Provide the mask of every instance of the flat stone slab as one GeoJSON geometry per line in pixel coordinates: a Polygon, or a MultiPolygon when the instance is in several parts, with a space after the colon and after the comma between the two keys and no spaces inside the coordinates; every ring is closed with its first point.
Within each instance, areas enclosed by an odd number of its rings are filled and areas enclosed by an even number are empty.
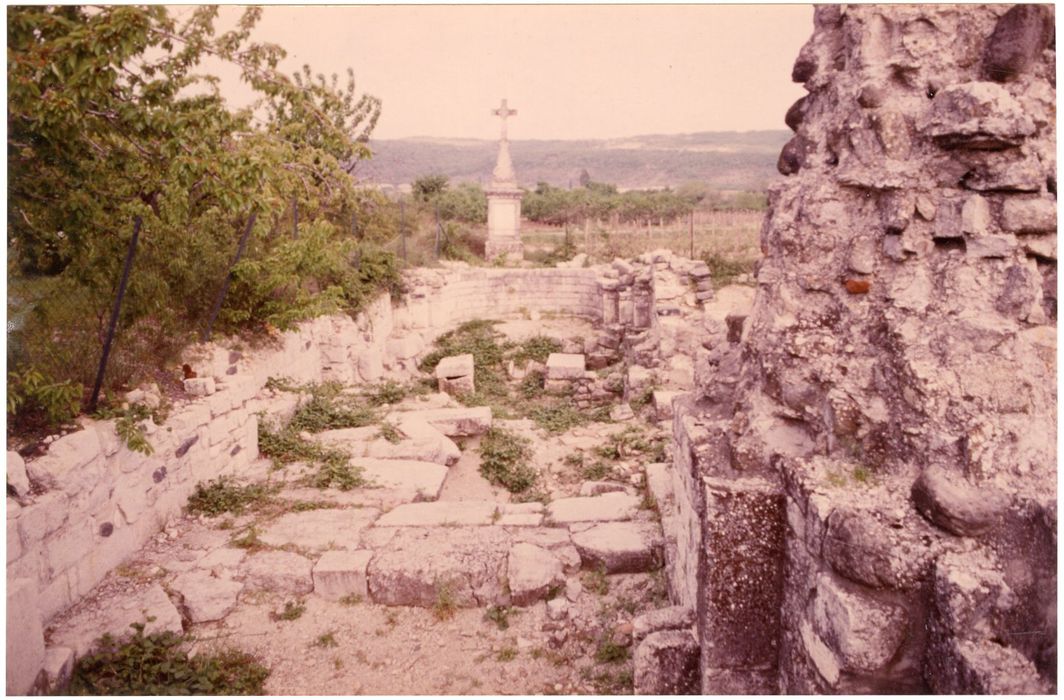
{"type": "Polygon", "coordinates": [[[374,552],[367,550],[356,551],[328,551],[315,564],[313,571],[314,593],[329,600],[337,600],[352,595],[368,598],[367,568],[374,552]]]}
{"type": "Polygon", "coordinates": [[[248,557],[241,570],[245,579],[244,591],[255,591],[268,590],[291,595],[301,595],[309,593],[313,590],[312,571],[312,564],[310,560],[298,554],[284,551],[268,551],[256,553],[248,557]]]}
{"type": "Polygon", "coordinates": [[[323,509],[288,513],[275,520],[260,533],[259,539],[268,546],[279,547],[293,545],[302,549],[317,551],[331,549],[356,549],[361,531],[372,524],[380,514],[376,508],[346,508],[344,509],[323,509]]]}
{"type": "Polygon", "coordinates": [[[529,543],[515,543],[510,551],[508,558],[507,579],[511,593],[512,603],[519,606],[526,606],[545,598],[553,588],[563,586],[565,581],[562,563],[551,551],[529,543]]]}
{"type": "Polygon", "coordinates": [[[473,526],[478,525],[484,526],[492,524],[501,517],[503,505],[492,501],[440,501],[436,502],[402,504],[380,517],[376,523],[377,527],[435,527],[451,525],[473,526]]]}
{"type": "Polygon", "coordinates": [[[435,372],[435,377],[451,380],[466,377],[470,377],[474,375],[474,356],[470,353],[442,358],[437,365],[435,372]]]}
{"type": "Polygon", "coordinates": [[[600,522],[630,520],[639,509],[640,498],[622,493],[614,492],[596,496],[567,498],[555,500],[548,505],[546,518],[547,522],[560,525],[578,522],[600,522]]]}
{"type": "Polygon", "coordinates": [[[388,543],[370,562],[368,569],[369,592],[373,602],[384,605],[432,607],[442,603],[463,607],[487,606],[504,602],[504,580],[510,543],[510,536],[500,527],[411,528],[398,530],[388,543]]]}
{"type": "Polygon", "coordinates": [[[380,426],[374,426],[324,431],[310,437],[322,445],[332,445],[345,449],[355,458],[366,457],[370,458],[423,461],[446,465],[456,463],[462,454],[457,445],[441,432],[426,422],[415,417],[413,412],[393,414],[399,421],[397,427],[402,437],[398,443],[393,443],[380,437],[380,426]]]}
{"type": "Polygon", "coordinates": [[[375,486],[387,491],[388,495],[378,493],[382,500],[409,501],[417,499],[434,500],[438,498],[449,468],[438,463],[414,460],[377,459],[366,457],[353,459],[351,464],[361,468],[364,476],[375,486]]]}
{"type": "Polygon", "coordinates": [[[106,609],[87,609],[69,619],[52,635],[51,642],[52,646],[64,646],[73,649],[78,658],[90,652],[99,638],[108,633],[117,639],[133,635],[130,624],[143,622],[145,634],[168,631],[180,634],[182,630],[181,615],[160,585],[156,583],[125,596],[109,600],[106,609]]]}
{"type": "Polygon", "coordinates": [[[663,538],[658,524],[645,522],[626,522],[622,523],[604,523],[579,532],[572,532],[572,540],[581,557],[584,566],[593,569],[604,568],[607,573],[636,573],[654,571],[663,565],[663,538]]]}
{"type": "Polygon", "coordinates": [[[485,406],[473,407],[448,408],[412,411],[390,415],[388,420],[401,421],[405,418],[411,418],[425,422],[446,436],[451,437],[466,437],[485,434],[492,426],[492,412],[490,407],[485,406]]]}
{"type": "Polygon", "coordinates": [[[652,400],[657,420],[671,420],[673,417],[673,410],[672,403],[674,398],[685,393],[681,391],[665,390],[656,390],[652,392],[652,400]]]}
{"type": "Polygon", "coordinates": [[[171,589],[181,597],[183,607],[190,622],[195,623],[214,621],[222,619],[235,607],[238,594],[243,589],[243,584],[227,578],[215,578],[209,571],[195,570],[179,575],[170,585],[171,589]]]}
{"type": "Polygon", "coordinates": [[[581,354],[551,353],[548,357],[546,365],[546,380],[566,380],[570,381],[584,378],[585,372],[585,356],[581,354]]]}

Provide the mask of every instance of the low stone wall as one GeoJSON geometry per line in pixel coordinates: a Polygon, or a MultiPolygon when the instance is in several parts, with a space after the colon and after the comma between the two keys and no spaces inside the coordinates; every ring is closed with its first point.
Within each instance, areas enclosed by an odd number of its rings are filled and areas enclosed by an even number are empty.
{"type": "MultiPolygon", "coordinates": [[[[550,312],[602,321],[601,269],[591,268],[551,269],[494,269],[457,267],[441,270],[418,270],[408,277],[408,292],[398,305],[383,296],[356,317],[336,316],[316,318],[260,347],[251,349],[213,344],[190,348],[185,355],[199,376],[214,378],[215,393],[175,406],[163,426],[146,426],[154,454],[148,456],[129,450],[115,433],[114,421],[82,420],[83,429],[52,441],[45,454],[24,464],[34,489],[8,501],[7,528],[8,623],[7,628],[7,692],[24,693],[32,688],[45,661],[41,631],[49,620],[88,593],[106,575],[165,527],[168,520],[180,511],[197,482],[240,473],[258,457],[258,413],[280,414],[293,412],[297,398],[289,394],[267,397],[261,391],[269,377],[289,377],[298,381],[372,382],[412,370],[439,335],[471,319],[509,316],[525,311],[550,312]]],[[[23,467],[18,454],[8,453],[8,475],[23,467]]]]}

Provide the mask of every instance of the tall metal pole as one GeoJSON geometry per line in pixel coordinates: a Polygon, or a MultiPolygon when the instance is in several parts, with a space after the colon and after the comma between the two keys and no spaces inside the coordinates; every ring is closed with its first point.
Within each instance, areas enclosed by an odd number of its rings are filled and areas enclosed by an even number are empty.
{"type": "Polygon", "coordinates": [[[89,404],[89,412],[96,410],[101,389],[110,353],[121,308],[138,242],[139,234],[142,224],[142,219],[139,215],[135,217],[133,235],[127,249],[123,270],[111,315],[108,329],[99,366],[89,404]]]}
{"type": "Polygon", "coordinates": [[[404,261],[404,263],[407,259],[406,231],[405,220],[405,202],[400,200],[400,225],[401,247],[401,254],[404,261]]]}
{"type": "Polygon", "coordinates": [[[436,228],[435,247],[434,252],[435,256],[435,260],[439,261],[442,233],[442,228],[440,218],[439,205],[437,201],[435,208],[436,228]]]}
{"type": "Polygon", "coordinates": [[[232,276],[232,269],[239,263],[245,250],[247,242],[257,217],[257,211],[253,211],[248,220],[247,224],[238,244],[237,252],[217,296],[209,317],[207,326],[201,337],[202,342],[207,342],[211,336],[213,327],[225,298],[232,276]]]}

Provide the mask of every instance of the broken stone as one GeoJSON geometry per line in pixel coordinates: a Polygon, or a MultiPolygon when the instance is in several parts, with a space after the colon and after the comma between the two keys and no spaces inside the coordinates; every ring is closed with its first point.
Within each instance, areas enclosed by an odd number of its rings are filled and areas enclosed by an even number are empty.
{"type": "Polygon", "coordinates": [[[325,553],[314,566],[312,574],[315,594],[329,600],[339,600],[347,596],[360,596],[368,599],[367,567],[374,553],[368,550],[348,551],[333,550],[325,553]]]}
{"type": "Polygon", "coordinates": [[[684,606],[672,606],[668,607],[652,610],[635,617],[633,621],[633,638],[637,643],[653,632],[669,630],[683,630],[691,628],[695,622],[695,616],[692,608],[684,606]]]}
{"type": "Polygon", "coordinates": [[[1009,258],[1018,245],[1015,235],[986,235],[969,240],[966,246],[966,255],[970,258],[1009,258]]]}
{"type": "Polygon", "coordinates": [[[472,407],[450,408],[416,411],[389,417],[392,418],[412,418],[420,420],[428,424],[446,436],[451,437],[469,437],[486,433],[492,427],[492,411],[490,407],[484,406],[472,407]]]}
{"type": "Polygon", "coordinates": [[[549,551],[528,543],[515,543],[509,552],[507,574],[512,603],[519,606],[526,606],[546,597],[551,590],[562,585],[565,581],[561,562],[549,551]]]}
{"type": "Polygon", "coordinates": [[[937,93],[932,102],[931,114],[924,129],[941,147],[983,150],[996,150],[1018,145],[1035,131],[1034,122],[1015,98],[999,85],[988,82],[969,82],[948,87],[937,93]]]}
{"type": "Polygon", "coordinates": [[[19,497],[24,497],[29,494],[30,488],[30,484],[23,458],[17,452],[11,451],[7,451],[6,474],[6,482],[9,488],[14,491],[15,495],[19,497]]]}
{"type": "Polygon", "coordinates": [[[546,379],[553,381],[563,380],[568,381],[583,379],[585,372],[585,355],[579,354],[551,353],[547,359],[546,368],[546,379]]]}
{"type": "Polygon", "coordinates": [[[550,620],[559,621],[567,619],[569,615],[569,606],[568,601],[564,598],[557,597],[547,601],[547,616],[550,620]]]}
{"type": "Polygon", "coordinates": [[[630,405],[626,403],[615,405],[610,411],[610,420],[617,422],[622,422],[632,420],[635,416],[634,412],[630,405]]]}
{"type": "Polygon", "coordinates": [[[1002,210],[1002,227],[1007,231],[1018,233],[1048,233],[1056,231],[1056,203],[1047,199],[1022,199],[1010,198],[1005,200],[1002,210]]]}
{"type": "Polygon", "coordinates": [[[266,551],[250,555],[241,568],[245,578],[245,590],[250,591],[268,590],[292,596],[306,595],[313,590],[312,563],[307,558],[295,553],[283,551],[266,551]]]}
{"type": "Polygon", "coordinates": [[[359,458],[351,460],[352,465],[361,469],[363,477],[375,487],[371,494],[378,496],[384,501],[389,499],[393,501],[437,500],[448,472],[448,468],[438,463],[414,460],[359,458]]]}
{"type": "Polygon", "coordinates": [[[906,622],[905,611],[898,606],[879,602],[868,596],[850,592],[827,575],[822,574],[818,579],[814,604],[814,627],[823,640],[830,646],[845,669],[869,672],[878,670],[892,658],[905,636],[906,622]]]}
{"type": "Polygon", "coordinates": [[[6,686],[8,694],[28,695],[36,683],[39,671],[45,661],[45,647],[38,603],[38,594],[36,581],[26,578],[9,579],[7,589],[6,648],[6,686]]]}
{"type": "Polygon", "coordinates": [[[439,391],[451,394],[471,394],[475,392],[474,375],[474,361],[473,354],[468,354],[446,357],[440,360],[435,371],[439,391]]]}
{"type": "Polygon", "coordinates": [[[238,595],[243,587],[241,583],[225,578],[215,577],[205,570],[196,570],[180,574],[171,584],[171,589],[181,597],[182,604],[189,620],[192,624],[219,620],[225,617],[235,606],[238,595]]]}
{"type": "Polygon", "coordinates": [[[977,486],[970,484],[962,477],[937,466],[930,466],[924,470],[912,487],[912,498],[918,510],[928,521],[953,534],[960,536],[973,537],[985,533],[998,522],[1008,506],[1009,500],[1004,494],[988,484],[977,486]]]}
{"type": "Polygon", "coordinates": [[[983,695],[1040,695],[1051,693],[1049,684],[1041,678],[1035,665],[1018,650],[989,640],[968,640],[953,638],[938,652],[943,658],[935,660],[935,672],[927,674],[933,692],[946,694],[983,695]]]}
{"type": "Polygon", "coordinates": [[[579,496],[584,497],[595,496],[607,493],[616,492],[625,492],[626,488],[624,484],[611,481],[586,481],[581,484],[579,492],[579,496]]]}
{"type": "Polygon", "coordinates": [[[286,513],[268,525],[259,536],[260,540],[267,545],[275,547],[293,546],[306,550],[321,550],[341,548],[350,549],[357,549],[359,536],[362,531],[373,524],[379,514],[375,508],[350,508],[344,509],[327,508],[298,512],[286,513]]]}
{"type": "Polygon", "coordinates": [[[992,33],[985,44],[982,60],[983,75],[990,80],[1002,82],[1014,79],[1028,70],[1051,42],[1054,30],[1052,12],[1045,6],[1030,4],[1017,4],[999,18],[992,33]]]}
{"type": "Polygon", "coordinates": [[[698,695],[701,690],[700,663],[700,648],[693,634],[688,631],[671,630],[651,633],[636,648],[633,659],[634,669],[634,694],[639,695],[698,695]]]}
{"type": "Polygon", "coordinates": [[[499,604],[503,599],[503,582],[511,538],[499,527],[450,527],[446,528],[405,528],[398,530],[386,549],[380,551],[367,567],[370,596],[377,604],[433,607],[442,599],[461,607],[472,607],[499,604]]]}
{"type": "Polygon", "coordinates": [[[555,524],[562,525],[577,522],[599,522],[623,520],[630,520],[638,510],[640,501],[637,497],[619,493],[609,493],[598,496],[556,499],[547,505],[547,520],[555,524]]]}
{"type": "Polygon", "coordinates": [[[807,108],[808,94],[798,99],[788,110],[784,118],[785,123],[791,130],[796,132],[804,119],[807,108]]]}
{"type": "Polygon", "coordinates": [[[74,650],[68,647],[60,646],[51,646],[46,649],[43,668],[47,676],[47,689],[54,694],[60,694],[70,682],[75,662],[74,650]]]}
{"type": "Polygon", "coordinates": [[[56,645],[70,647],[79,658],[88,654],[103,634],[110,634],[119,641],[133,635],[130,625],[136,623],[144,625],[144,635],[168,631],[178,634],[182,632],[181,616],[160,585],[154,582],[147,587],[116,598],[104,609],[89,609],[69,620],[52,634],[51,643],[56,645]]]}
{"type": "Polygon", "coordinates": [[[859,274],[872,274],[875,269],[875,242],[870,238],[863,237],[859,238],[855,238],[851,243],[848,262],[850,269],[859,274]]]}
{"type": "Polygon", "coordinates": [[[500,504],[491,501],[439,501],[423,503],[411,503],[398,506],[379,518],[376,523],[376,527],[412,527],[466,525],[490,525],[495,521],[497,512],[501,516],[500,504]]]}
{"type": "Polygon", "coordinates": [[[973,195],[964,201],[961,211],[961,228],[963,233],[975,236],[981,236],[987,234],[991,223],[991,218],[989,205],[986,199],[979,195],[973,195]]]}
{"type": "Polygon", "coordinates": [[[789,176],[798,173],[805,164],[814,149],[814,145],[804,137],[796,135],[782,148],[777,163],[777,169],[783,176],[789,176]]]}
{"type": "Polygon", "coordinates": [[[672,402],[675,397],[683,394],[685,392],[664,390],[655,390],[652,394],[652,402],[656,419],[660,421],[665,420],[671,420],[673,416],[673,407],[672,402]]]}
{"type": "Polygon", "coordinates": [[[213,377],[196,377],[183,380],[183,384],[185,392],[193,396],[206,396],[213,395],[216,390],[215,382],[213,377]]]}
{"type": "Polygon", "coordinates": [[[579,552],[585,568],[604,568],[607,573],[636,573],[652,571],[660,568],[663,562],[663,542],[659,524],[642,522],[600,524],[583,531],[571,533],[573,542],[579,552]]]}

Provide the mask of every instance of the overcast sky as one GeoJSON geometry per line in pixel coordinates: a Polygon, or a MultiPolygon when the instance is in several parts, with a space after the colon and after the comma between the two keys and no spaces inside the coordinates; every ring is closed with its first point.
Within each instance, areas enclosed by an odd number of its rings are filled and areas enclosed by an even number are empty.
{"type": "MultiPolygon", "coordinates": [[[[812,5],[546,5],[392,6],[266,6],[254,38],[279,44],[288,51],[287,67],[294,71],[307,62],[315,72],[344,74],[349,65],[355,72],[358,89],[380,97],[384,105],[374,136],[384,138],[419,136],[493,138],[498,134],[498,120],[490,114],[504,96],[519,113],[508,125],[512,139],[607,138],[641,134],[784,128],[783,116],[788,106],[804,92],[790,81],[790,70],[798,51],[812,32],[812,5]]],[[[248,103],[251,92],[234,80],[226,80],[226,95],[235,106],[248,103]]],[[[222,24],[241,13],[240,7],[223,7],[222,24]]],[[[180,17],[189,8],[173,8],[180,17]]]]}

